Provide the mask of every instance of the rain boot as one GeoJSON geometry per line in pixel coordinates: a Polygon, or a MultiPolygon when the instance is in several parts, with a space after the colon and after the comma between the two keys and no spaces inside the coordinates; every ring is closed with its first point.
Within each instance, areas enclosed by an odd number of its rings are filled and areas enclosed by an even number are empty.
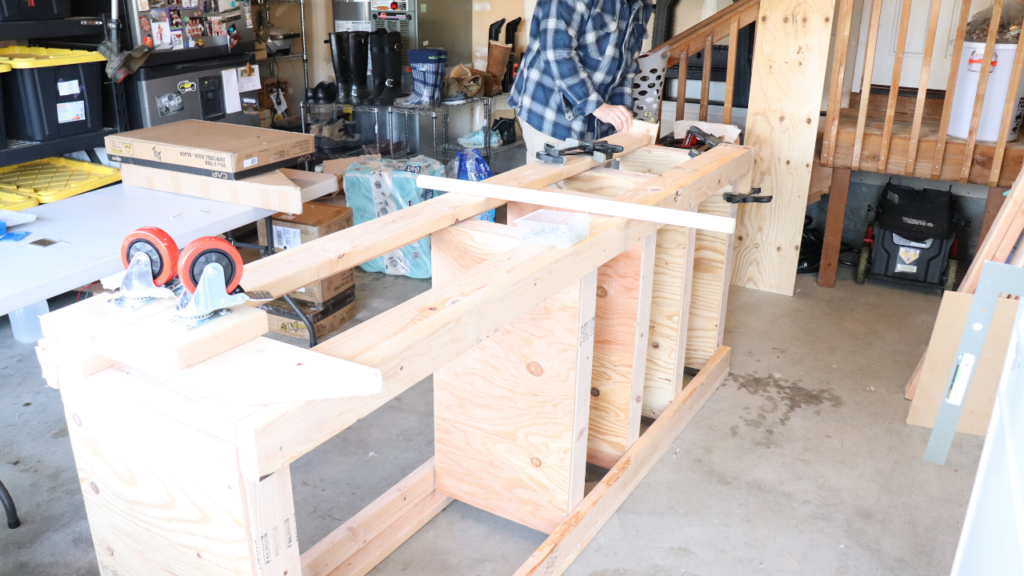
{"type": "Polygon", "coordinates": [[[439,49],[418,49],[407,52],[414,81],[413,92],[409,97],[398,100],[396,104],[408,106],[435,106],[440,102],[441,90],[444,78],[447,58],[447,51],[439,49]]]}
{"type": "Polygon", "coordinates": [[[385,80],[383,89],[374,102],[375,104],[389,106],[393,104],[396,99],[403,96],[401,88],[402,60],[402,43],[401,34],[395,30],[386,34],[384,46],[384,66],[385,80]]]}
{"type": "Polygon", "coordinates": [[[384,89],[387,72],[385,62],[385,47],[387,40],[388,32],[383,29],[376,29],[369,37],[371,66],[372,70],[372,90],[368,98],[368,103],[374,103],[384,89]]]}
{"type": "Polygon", "coordinates": [[[488,57],[486,71],[493,78],[496,89],[485,95],[494,95],[502,93],[501,85],[506,73],[508,63],[511,53],[511,46],[490,40],[488,47],[488,57]]]}
{"type": "Polygon", "coordinates": [[[352,81],[352,86],[350,91],[351,103],[356,105],[365,103],[370,93],[367,83],[367,71],[369,52],[369,32],[349,32],[348,53],[348,60],[352,81]]]}
{"type": "Polygon", "coordinates": [[[350,99],[349,94],[352,82],[348,61],[348,32],[329,33],[329,40],[337,87],[337,92],[336,103],[341,104],[350,104],[350,99]]]}

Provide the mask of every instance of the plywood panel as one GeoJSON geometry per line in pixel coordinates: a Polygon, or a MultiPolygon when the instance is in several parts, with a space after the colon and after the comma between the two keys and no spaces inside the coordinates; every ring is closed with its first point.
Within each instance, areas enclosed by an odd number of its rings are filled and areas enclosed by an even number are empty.
{"type": "Polygon", "coordinates": [[[753,184],[775,198],[770,204],[746,204],[740,209],[735,238],[735,263],[732,274],[733,284],[786,295],[793,295],[802,230],[827,64],[835,0],[762,0],[757,23],[750,97],[747,115],[745,144],[756,148],[753,184]]]}
{"type": "MultiPolygon", "coordinates": [[[[702,368],[721,345],[723,340],[726,309],[732,260],[728,255],[733,254],[733,235],[702,231],[696,231],[695,240],[692,287],[686,346],[685,366],[693,368],[702,368]]],[[[721,197],[710,197],[699,205],[698,210],[703,213],[736,217],[737,205],[725,202],[721,197]]]]}
{"type": "Polygon", "coordinates": [[[589,408],[596,285],[596,271],[551,298],[438,371],[434,374],[436,486],[438,492],[547,533],[554,529],[582,498],[585,468],[587,419],[589,408]]]}

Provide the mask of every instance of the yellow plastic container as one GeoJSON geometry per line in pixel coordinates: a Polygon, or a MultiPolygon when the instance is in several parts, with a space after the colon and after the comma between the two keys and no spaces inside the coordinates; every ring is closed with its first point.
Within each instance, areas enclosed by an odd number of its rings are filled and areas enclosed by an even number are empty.
{"type": "Polygon", "coordinates": [[[4,190],[0,190],[0,210],[19,211],[28,208],[38,206],[39,202],[36,198],[25,195],[4,190]]]}
{"type": "Polygon", "coordinates": [[[0,47],[0,63],[8,64],[12,68],[19,69],[36,68],[97,62],[104,62],[105,60],[99,52],[93,51],[53,48],[18,46],[0,47]]]}
{"type": "Polygon", "coordinates": [[[38,203],[53,202],[121,181],[120,170],[100,165],[57,157],[20,164],[0,169],[0,194],[11,193],[29,198],[38,203]]]}

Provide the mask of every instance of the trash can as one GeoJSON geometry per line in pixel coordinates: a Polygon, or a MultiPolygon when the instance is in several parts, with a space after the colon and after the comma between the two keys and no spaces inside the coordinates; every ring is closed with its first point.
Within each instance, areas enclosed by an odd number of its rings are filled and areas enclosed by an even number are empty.
{"type": "MultiPolygon", "coordinates": [[[[998,142],[1001,122],[1012,73],[1012,68],[1017,48],[1016,44],[995,44],[976,140],[980,142],[998,142]]],[[[981,42],[964,42],[958,70],[957,80],[947,132],[948,136],[964,139],[968,137],[984,56],[985,44],[981,42]]],[[[1012,87],[1016,94],[1008,141],[1016,140],[1021,123],[1021,115],[1024,104],[1021,99],[1024,94],[1024,75],[1018,86],[1012,87]]]]}
{"type": "Polygon", "coordinates": [[[0,48],[0,64],[7,64],[12,70],[3,76],[3,96],[8,138],[36,142],[58,139],[97,131],[103,128],[102,92],[103,56],[94,51],[15,46],[0,48]]]}

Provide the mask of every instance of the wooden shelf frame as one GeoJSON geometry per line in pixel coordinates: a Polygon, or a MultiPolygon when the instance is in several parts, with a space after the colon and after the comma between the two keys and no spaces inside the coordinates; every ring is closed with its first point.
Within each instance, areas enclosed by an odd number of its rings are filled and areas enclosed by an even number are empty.
{"type": "MultiPolygon", "coordinates": [[[[104,572],[283,575],[365,574],[456,497],[551,534],[516,574],[561,574],[606,522],[728,374],[730,350],[721,345],[730,255],[727,234],[700,240],[701,231],[679,230],[665,237],[660,223],[591,215],[591,236],[565,250],[518,243],[506,226],[466,221],[505,202],[456,194],[448,194],[245,266],[246,287],[280,295],[436,232],[441,262],[434,288],[309,350],[270,353],[256,309],[245,307],[193,331],[175,332],[158,324],[171,310],[161,303],[128,312],[95,298],[45,316],[38,352],[48,382],[61,391],[100,568],[104,572]],[[559,363],[576,374],[566,387],[550,386],[569,398],[544,418],[570,432],[544,441],[557,443],[561,468],[532,454],[528,444],[512,442],[501,465],[526,479],[488,477],[487,470],[455,471],[475,465],[463,439],[436,438],[437,455],[300,557],[289,464],[433,373],[437,403],[442,392],[455,400],[444,413],[459,415],[459,404],[481,402],[458,426],[487,426],[486,434],[504,441],[500,426],[472,421],[484,411],[535,419],[544,397],[527,403],[500,395],[513,370],[523,367],[515,331],[530,333],[527,343],[566,351],[555,358],[524,363],[530,377],[538,377],[559,363]],[[493,481],[503,481],[504,493],[533,490],[551,497],[552,506],[514,518],[502,496],[479,492],[493,481]],[[246,401],[247,390],[224,383],[242,374],[254,390],[274,390],[280,401],[262,406],[246,401]],[[602,481],[584,496],[580,467],[586,458],[611,468],[602,481]],[[654,361],[667,375],[655,404],[642,401],[650,382],[640,376],[654,361]],[[591,380],[591,368],[603,366],[599,357],[630,357],[629,367],[591,380]],[[673,355],[652,358],[650,344],[672,340],[673,355]],[[588,454],[588,429],[602,434],[599,454],[588,454]],[[618,405],[595,410],[592,386],[618,405]],[[640,436],[638,414],[641,409],[658,420],[640,436]],[[683,367],[692,365],[701,369],[684,387],[683,367]],[[475,354],[493,370],[466,363],[475,354]],[[552,323],[570,323],[566,339],[552,323]],[[460,393],[460,377],[475,391],[460,393]],[[458,485],[442,482],[442,468],[458,485]],[[552,341],[532,329],[550,331],[552,341]]],[[[722,145],[692,160],[682,151],[651,147],[649,134],[625,133],[609,138],[624,148],[619,170],[610,170],[585,157],[575,157],[564,166],[529,165],[493,178],[494,183],[538,190],[555,184],[638,204],[729,215],[731,208],[719,200],[722,189],[749,190],[754,152],[742,146],[722,145]]]]}

